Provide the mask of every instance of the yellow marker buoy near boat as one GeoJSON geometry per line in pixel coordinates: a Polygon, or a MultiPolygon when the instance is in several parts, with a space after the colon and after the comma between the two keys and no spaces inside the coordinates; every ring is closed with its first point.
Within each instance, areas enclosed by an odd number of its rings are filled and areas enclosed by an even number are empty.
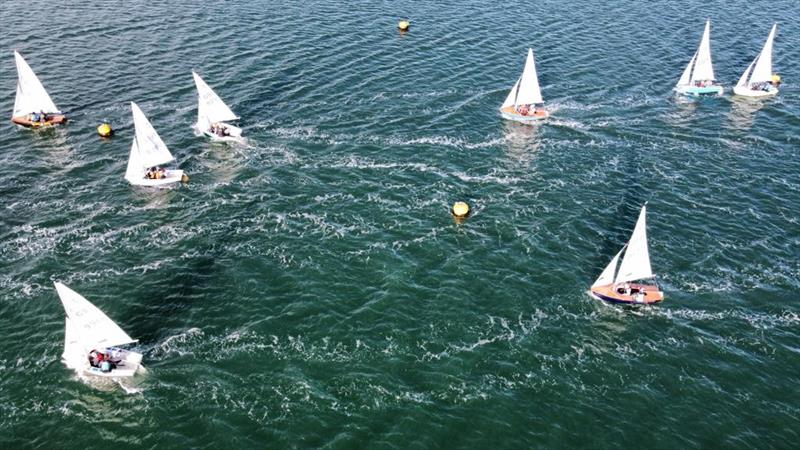
{"type": "Polygon", "coordinates": [[[405,19],[403,19],[398,23],[398,27],[400,31],[408,31],[410,24],[409,20],[405,19]]]}
{"type": "Polygon", "coordinates": [[[105,122],[103,123],[97,127],[97,131],[100,136],[106,138],[113,136],[114,131],[113,130],[110,124],[105,122]]]}
{"type": "Polygon", "coordinates": [[[459,201],[454,203],[451,209],[451,213],[457,218],[463,219],[468,216],[470,212],[470,208],[468,204],[461,201],[459,201]]]}
{"type": "Polygon", "coordinates": [[[781,83],[781,77],[777,74],[773,74],[771,77],[771,79],[772,83],[776,85],[781,83]]]}

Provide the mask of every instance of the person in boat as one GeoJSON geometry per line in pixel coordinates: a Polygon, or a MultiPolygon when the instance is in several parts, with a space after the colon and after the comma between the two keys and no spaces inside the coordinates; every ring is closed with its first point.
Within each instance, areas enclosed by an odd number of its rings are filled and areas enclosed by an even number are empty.
{"type": "Polygon", "coordinates": [[[148,179],[160,179],[165,177],[166,175],[166,170],[160,167],[152,167],[147,170],[145,177],[148,179]]]}
{"type": "Polygon", "coordinates": [[[38,122],[40,119],[39,113],[35,112],[32,112],[30,116],[31,123],[32,122],[38,122]]]}
{"type": "Polygon", "coordinates": [[[530,111],[530,105],[526,105],[528,104],[524,105],[520,105],[517,109],[517,111],[520,115],[527,116],[530,111]]]}
{"type": "Polygon", "coordinates": [[[40,111],[40,121],[42,124],[46,123],[47,119],[47,115],[44,111],[40,111]]]}
{"type": "Polygon", "coordinates": [[[100,353],[100,358],[102,358],[99,364],[101,371],[106,373],[110,372],[116,368],[119,361],[114,361],[109,353],[100,353]]]}
{"type": "Polygon", "coordinates": [[[90,367],[98,367],[99,363],[97,359],[103,357],[96,351],[98,350],[91,350],[88,356],[90,367]]]}

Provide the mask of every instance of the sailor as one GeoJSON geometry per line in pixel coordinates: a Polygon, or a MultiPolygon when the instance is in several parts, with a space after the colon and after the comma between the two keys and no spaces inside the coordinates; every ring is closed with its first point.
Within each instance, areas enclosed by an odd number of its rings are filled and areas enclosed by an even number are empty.
{"type": "Polygon", "coordinates": [[[98,352],[96,350],[92,350],[89,354],[88,356],[89,362],[91,367],[97,367],[98,365],[97,360],[98,356],[98,352]]]}
{"type": "Polygon", "coordinates": [[[40,119],[41,123],[45,123],[47,119],[47,115],[44,111],[40,111],[40,119]]]}
{"type": "Polygon", "coordinates": [[[630,283],[627,283],[627,281],[624,285],[625,295],[631,295],[631,287],[630,283]]]}

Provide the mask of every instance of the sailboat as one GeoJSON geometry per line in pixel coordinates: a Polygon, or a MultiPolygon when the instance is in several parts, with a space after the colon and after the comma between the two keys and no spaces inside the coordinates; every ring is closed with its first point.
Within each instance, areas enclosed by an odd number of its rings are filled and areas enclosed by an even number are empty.
{"type": "Polygon", "coordinates": [[[780,78],[772,73],[772,50],[777,24],[774,24],[760,53],[747,68],[740,78],[734,89],[734,94],[749,97],[762,97],[774,95],[778,93],[778,86],[780,78]]]}
{"type": "Polygon", "coordinates": [[[683,94],[696,96],[705,95],[721,95],[723,92],[723,87],[715,83],[715,79],[711,57],[710,42],[710,20],[708,20],[698,49],[683,72],[681,77],[675,88],[676,91],[683,94]]]}
{"type": "Polygon", "coordinates": [[[38,78],[24,59],[18,52],[14,51],[16,66],[18,74],[18,79],[15,102],[11,121],[18,125],[31,128],[39,128],[48,127],[65,123],[67,118],[55,105],[38,78]]]}
{"type": "Polygon", "coordinates": [[[131,377],[140,369],[145,370],[141,364],[142,354],[121,348],[120,346],[137,342],[99,309],[79,294],[60,282],[54,282],[55,286],[66,313],[65,344],[62,359],[66,366],[81,374],[103,377],[131,377]]]}
{"type": "Polygon", "coordinates": [[[192,73],[198,92],[198,120],[194,127],[197,131],[210,137],[214,140],[227,141],[235,141],[242,142],[242,129],[225,122],[239,119],[223,101],[204,81],[198,74],[193,71],[192,73]]]}
{"type": "Polygon", "coordinates": [[[506,99],[500,108],[501,115],[508,120],[513,120],[521,122],[530,122],[547,118],[549,114],[544,108],[544,104],[540,89],[534,60],[533,51],[529,48],[528,54],[522,75],[517,81],[509,93],[506,99]]]}
{"type": "Polygon", "coordinates": [[[180,169],[166,169],[157,167],[171,162],[174,158],[149,121],[138,106],[134,102],[130,102],[134,121],[135,133],[126,172],[125,179],[134,185],[149,186],[158,186],[183,181],[188,181],[188,177],[180,169]]]}
{"type": "Polygon", "coordinates": [[[646,202],[641,210],[635,227],[628,243],[617,253],[592,286],[590,291],[591,295],[600,300],[613,303],[632,304],[651,304],[661,302],[665,296],[655,283],[655,276],[652,271],[649,256],[646,232],[646,202]],[[652,279],[652,284],[632,282],[652,279]],[[617,271],[617,265],[623,250],[625,253],[617,271]]]}

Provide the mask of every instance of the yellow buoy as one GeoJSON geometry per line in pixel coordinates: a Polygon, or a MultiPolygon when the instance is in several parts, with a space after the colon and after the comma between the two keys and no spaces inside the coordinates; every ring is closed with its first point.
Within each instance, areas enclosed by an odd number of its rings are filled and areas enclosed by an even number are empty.
{"type": "Polygon", "coordinates": [[[776,84],[781,82],[781,78],[779,75],[775,74],[773,74],[771,78],[772,82],[772,83],[776,84]]]}
{"type": "Polygon", "coordinates": [[[187,175],[184,173],[181,178],[181,182],[186,183],[188,183],[189,179],[188,175],[187,175]]]}
{"type": "Polygon", "coordinates": [[[97,131],[100,136],[103,137],[110,137],[112,136],[114,132],[110,124],[108,123],[103,123],[97,127],[97,131]]]}
{"type": "Polygon", "coordinates": [[[452,207],[451,212],[456,218],[464,218],[468,216],[470,212],[470,208],[468,204],[464,202],[459,201],[454,203],[452,207]]]}
{"type": "Polygon", "coordinates": [[[402,19],[398,24],[398,28],[402,31],[406,31],[408,30],[410,26],[410,22],[406,19],[402,19]]]}

